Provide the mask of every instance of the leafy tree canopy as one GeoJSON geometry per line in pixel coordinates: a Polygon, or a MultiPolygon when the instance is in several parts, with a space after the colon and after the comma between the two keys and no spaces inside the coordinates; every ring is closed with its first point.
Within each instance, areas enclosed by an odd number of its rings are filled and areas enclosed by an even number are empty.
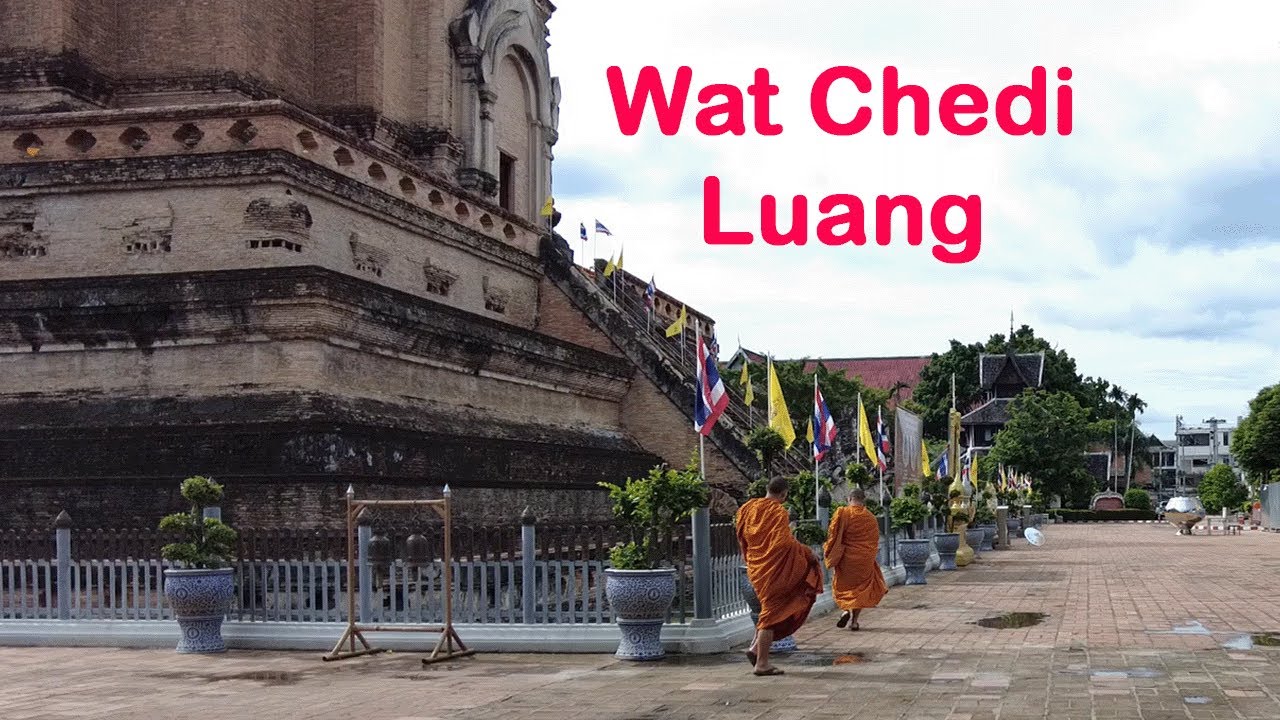
{"type": "Polygon", "coordinates": [[[1219,464],[1209,470],[1200,481],[1198,490],[1201,501],[1207,513],[1211,515],[1220,513],[1224,507],[1233,510],[1239,507],[1248,498],[1248,489],[1239,480],[1233,470],[1227,464],[1219,464]]]}
{"type": "Polygon", "coordinates": [[[1010,403],[1010,420],[996,438],[996,442],[984,465],[990,479],[990,468],[1002,463],[1010,467],[1034,469],[1032,478],[1035,489],[1041,493],[1060,495],[1069,505],[1086,506],[1094,490],[1094,483],[1085,466],[1085,450],[1089,440],[1087,412],[1071,394],[1066,392],[1027,391],[1010,403]]]}
{"type": "Polygon", "coordinates": [[[1260,483],[1280,481],[1280,384],[1263,388],[1249,404],[1249,414],[1242,421],[1231,439],[1232,454],[1254,483],[1260,483]]]}

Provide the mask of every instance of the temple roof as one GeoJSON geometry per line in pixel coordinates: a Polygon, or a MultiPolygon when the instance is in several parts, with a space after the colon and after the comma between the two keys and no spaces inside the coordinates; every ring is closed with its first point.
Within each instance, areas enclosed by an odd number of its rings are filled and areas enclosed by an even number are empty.
{"type": "Polygon", "coordinates": [[[1045,360],[1044,351],[1035,353],[1014,354],[1010,352],[999,354],[981,354],[979,360],[979,382],[981,389],[986,390],[993,388],[1003,374],[1008,370],[1012,371],[1026,387],[1037,388],[1042,385],[1045,360]]]}
{"type": "Polygon", "coordinates": [[[961,422],[962,426],[973,425],[1003,425],[1010,420],[1009,409],[1012,398],[997,398],[991,400],[962,416],[961,422]]]}
{"type": "MultiPolygon", "coordinates": [[[[931,356],[893,356],[888,357],[834,358],[804,358],[804,373],[813,373],[820,362],[830,373],[843,373],[849,380],[858,377],[867,387],[888,390],[900,381],[908,386],[899,392],[902,403],[911,398],[914,387],[920,382],[920,373],[931,360],[931,356]]],[[[740,347],[727,364],[728,368],[737,370],[744,358],[747,362],[762,364],[768,359],[765,355],[740,347]]],[[[775,358],[775,362],[796,362],[802,360],[784,360],[775,358]]]]}

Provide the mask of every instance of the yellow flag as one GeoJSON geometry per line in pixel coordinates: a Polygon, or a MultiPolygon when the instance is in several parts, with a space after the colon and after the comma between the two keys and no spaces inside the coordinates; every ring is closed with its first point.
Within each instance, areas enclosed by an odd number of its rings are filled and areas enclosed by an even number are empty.
{"type": "Polygon", "coordinates": [[[666,330],[666,337],[673,337],[680,334],[684,329],[687,318],[687,311],[686,307],[682,305],[680,313],[678,317],[666,330]]]}
{"type": "Polygon", "coordinates": [[[806,435],[806,439],[809,444],[812,445],[814,440],[813,427],[812,417],[810,417],[807,423],[806,435]]]}
{"type": "Polygon", "coordinates": [[[554,213],[554,201],[552,196],[548,196],[540,212],[541,217],[552,217],[554,213]]]}
{"type": "Polygon", "coordinates": [[[611,256],[603,272],[604,277],[610,277],[613,273],[620,265],[616,265],[612,256],[611,256]]]}
{"type": "Polygon", "coordinates": [[[623,264],[624,248],[620,250],[618,257],[617,266],[619,270],[623,269],[623,264]]]}
{"type": "Polygon", "coordinates": [[[768,373],[770,413],[769,425],[784,439],[786,450],[791,447],[795,439],[795,432],[785,402],[779,379],[770,362],[768,373]]]}
{"type": "Polygon", "coordinates": [[[740,379],[740,383],[744,388],[744,401],[747,406],[751,406],[754,398],[752,385],[748,371],[748,364],[744,362],[740,379]]]}
{"type": "Polygon", "coordinates": [[[928,455],[927,448],[923,439],[921,440],[922,460],[922,476],[927,478],[929,476],[930,472],[931,463],[928,455]]]}
{"type": "Polygon", "coordinates": [[[862,448],[873,466],[878,466],[878,458],[875,447],[875,442],[872,437],[864,405],[859,396],[859,437],[862,448]]]}

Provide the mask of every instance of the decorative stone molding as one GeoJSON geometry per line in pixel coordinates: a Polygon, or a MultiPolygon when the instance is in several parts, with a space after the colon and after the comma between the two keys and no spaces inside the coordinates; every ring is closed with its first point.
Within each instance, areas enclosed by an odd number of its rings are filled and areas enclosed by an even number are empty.
{"type": "Polygon", "coordinates": [[[486,310],[495,313],[504,314],[510,297],[510,291],[494,287],[490,285],[489,276],[482,276],[482,286],[486,310]]]}
{"type": "Polygon", "coordinates": [[[423,265],[423,271],[427,292],[447,298],[453,285],[458,278],[457,274],[443,267],[433,264],[429,258],[423,265]]]}
{"type": "Polygon", "coordinates": [[[352,232],[349,241],[353,262],[358,271],[381,278],[390,260],[389,254],[385,251],[360,241],[358,233],[352,232]]]}
{"type": "Polygon", "coordinates": [[[258,198],[247,205],[244,216],[244,227],[248,236],[246,240],[249,249],[272,248],[283,248],[300,253],[309,239],[312,217],[306,205],[290,198],[258,198]]]}
{"type": "Polygon", "coordinates": [[[0,211],[0,261],[9,260],[17,260],[46,257],[48,253],[47,238],[43,232],[36,230],[37,212],[33,205],[24,203],[10,206],[0,211]]]}

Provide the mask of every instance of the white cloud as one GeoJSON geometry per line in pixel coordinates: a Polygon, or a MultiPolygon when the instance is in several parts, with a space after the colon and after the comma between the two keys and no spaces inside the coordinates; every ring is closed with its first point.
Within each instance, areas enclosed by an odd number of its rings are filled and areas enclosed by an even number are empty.
{"type": "Polygon", "coordinates": [[[975,341],[1006,328],[1009,310],[1076,356],[1082,373],[1107,377],[1148,399],[1152,419],[1204,411],[1234,418],[1260,386],[1279,381],[1280,353],[1270,329],[1280,317],[1257,299],[1277,297],[1280,239],[1269,234],[1217,248],[1171,237],[1205,223],[1227,222],[1240,206],[1203,193],[1231,191],[1232,177],[1280,167],[1280,84],[1280,5],[1256,2],[1086,2],[1033,7],[1015,2],[895,4],[808,0],[790,7],[764,0],[624,3],[561,0],[552,24],[552,63],[564,86],[558,158],[586,161],[612,175],[618,186],[605,192],[556,193],[568,236],[579,221],[604,220],[618,237],[602,238],[596,253],[606,258],[625,242],[629,269],[718,318],[722,344],[742,343],[786,355],[890,355],[939,351],[951,337],[975,341]],[[824,247],[812,236],[806,247],[710,247],[703,242],[700,179],[713,173],[725,182],[725,225],[757,229],[759,196],[808,194],[814,215],[818,199],[829,193],[914,194],[928,207],[940,194],[982,195],[984,248],[976,262],[956,267],[936,262],[927,225],[924,245],[909,248],[899,234],[890,246],[824,247]],[[756,67],[767,67],[780,91],[772,118],[787,128],[781,137],[702,137],[693,130],[691,111],[679,136],[663,137],[650,116],[636,138],[619,133],[604,71],[616,63],[632,81],[642,65],[658,65],[669,83],[680,64],[694,68],[694,90],[708,82],[749,83],[756,67]],[[973,82],[993,96],[1006,84],[1028,82],[1034,64],[1049,68],[1072,67],[1076,130],[1070,137],[1010,138],[989,129],[978,137],[956,138],[939,131],[936,99],[951,82],[973,82]],[[929,137],[881,135],[877,94],[869,96],[876,117],[869,131],[850,138],[827,137],[809,117],[809,87],[821,69],[846,64],[861,67],[879,88],[881,67],[897,65],[905,81],[924,85],[934,103],[929,137]]]}

